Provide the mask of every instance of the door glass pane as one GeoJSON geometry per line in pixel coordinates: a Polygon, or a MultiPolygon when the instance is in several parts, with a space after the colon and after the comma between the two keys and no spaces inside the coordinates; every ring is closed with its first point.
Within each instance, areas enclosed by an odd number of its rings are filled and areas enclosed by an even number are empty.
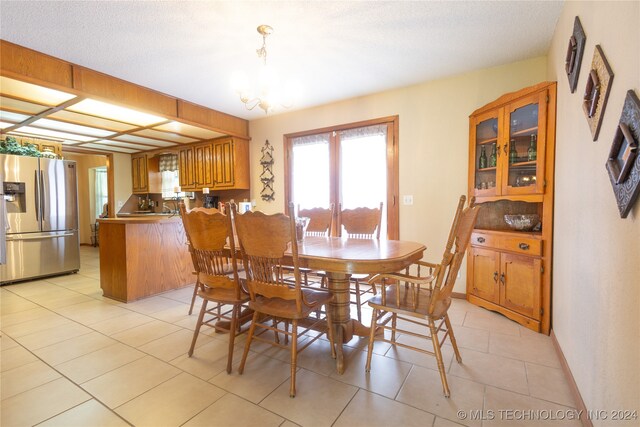
{"type": "Polygon", "coordinates": [[[538,103],[526,105],[513,111],[510,115],[510,119],[509,123],[510,129],[508,159],[509,170],[508,177],[508,185],[512,187],[524,187],[536,185],[537,159],[538,115],[538,103]]]}
{"type": "Polygon", "coordinates": [[[330,134],[325,134],[293,138],[293,155],[291,185],[292,189],[292,196],[291,200],[302,208],[324,207],[328,208],[330,204],[330,163],[329,148],[330,134]]]}
{"type": "Polygon", "coordinates": [[[375,208],[379,207],[380,202],[384,202],[380,237],[386,236],[387,169],[386,160],[386,125],[377,125],[364,128],[354,129],[340,132],[340,186],[342,209],[349,209],[359,207],[366,207],[375,208]]]}
{"type": "Polygon", "coordinates": [[[497,158],[498,154],[497,149],[497,139],[498,123],[497,118],[491,118],[481,122],[476,127],[475,168],[475,188],[479,190],[494,189],[496,185],[497,158]]]}

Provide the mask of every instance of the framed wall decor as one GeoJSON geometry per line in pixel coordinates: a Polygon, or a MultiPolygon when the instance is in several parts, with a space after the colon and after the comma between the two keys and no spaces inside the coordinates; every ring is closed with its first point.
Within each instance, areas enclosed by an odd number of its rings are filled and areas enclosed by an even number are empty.
{"type": "Polygon", "coordinates": [[[565,62],[565,69],[569,81],[569,85],[571,93],[574,93],[577,86],[582,59],[586,41],[586,36],[578,16],[576,16],[574,22],[573,32],[569,40],[565,62]]]}
{"type": "Polygon", "coordinates": [[[621,218],[626,218],[640,192],[640,156],[638,156],[638,146],[640,142],[640,101],[633,90],[628,90],[618,126],[616,130],[612,144],[606,164],[607,169],[620,214],[621,218]]]}
{"type": "Polygon", "coordinates": [[[596,45],[593,58],[586,85],[583,103],[583,109],[593,137],[593,141],[597,140],[612,83],[614,75],[600,46],[596,45]]]}

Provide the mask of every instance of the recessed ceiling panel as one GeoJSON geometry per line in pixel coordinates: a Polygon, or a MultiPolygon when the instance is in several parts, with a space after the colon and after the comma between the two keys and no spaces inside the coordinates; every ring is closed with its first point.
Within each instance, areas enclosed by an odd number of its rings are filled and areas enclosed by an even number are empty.
{"type": "Polygon", "coordinates": [[[112,130],[116,132],[124,132],[136,128],[136,126],[130,124],[101,118],[69,111],[63,110],[49,115],[49,117],[85,126],[92,126],[105,129],[112,130]]]}
{"type": "Polygon", "coordinates": [[[0,93],[28,101],[29,101],[50,106],[55,106],[76,97],[75,95],[56,90],[50,89],[32,84],[0,76],[0,93]]]}
{"type": "Polygon", "coordinates": [[[11,122],[15,124],[20,123],[30,118],[30,116],[6,111],[0,111],[0,120],[11,122]]]}
{"type": "Polygon", "coordinates": [[[140,150],[148,150],[154,148],[148,146],[136,144],[114,140],[99,140],[101,141],[96,141],[96,143],[104,144],[106,146],[112,146],[130,148],[140,150]]]}
{"type": "Polygon", "coordinates": [[[153,127],[154,129],[178,133],[184,135],[193,137],[201,139],[211,139],[223,136],[225,136],[224,134],[213,131],[206,129],[201,128],[178,122],[173,121],[163,125],[153,127]]]}
{"type": "Polygon", "coordinates": [[[69,110],[81,113],[133,124],[140,126],[147,126],[166,121],[167,120],[161,117],[114,105],[90,99],[86,99],[67,108],[69,110]]]}
{"type": "Polygon", "coordinates": [[[113,151],[132,154],[130,153],[136,153],[140,151],[141,150],[137,150],[119,147],[109,146],[102,145],[97,143],[87,143],[89,144],[84,144],[79,147],[85,147],[98,149],[106,151],[113,151]]]}
{"type": "Polygon", "coordinates": [[[32,123],[33,126],[60,131],[83,135],[87,136],[104,138],[114,134],[114,132],[78,125],[47,119],[40,119],[32,123]]]}
{"type": "Polygon", "coordinates": [[[164,132],[150,129],[146,129],[133,133],[136,135],[145,136],[153,138],[157,138],[172,141],[178,143],[188,143],[197,142],[199,139],[195,139],[168,132],[164,132]]]}
{"type": "Polygon", "coordinates": [[[63,141],[67,140],[84,142],[89,141],[95,140],[95,137],[90,137],[77,135],[64,132],[61,132],[47,129],[43,129],[30,126],[22,126],[15,131],[23,134],[27,134],[31,136],[39,136],[47,138],[52,138],[57,139],[63,141]]]}
{"type": "Polygon", "coordinates": [[[0,96],[0,108],[11,111],[24,113],[31,114],[38,114],[50,108],[50,107],[28,102],[22,101],[7,97],[0,96]]]}
{"type": "Polygon", "coordinates": [[[0,129],[4,129],[8,127],[13,126],[14,124],[6,122],[4,122],[0,121],[0,129]]]}
{"type": "Polygon", "coordinates": [[[113,139],[130,142],[136,142],[140,143],[154,146],[163,147],[175,146],[176,144],[170,142],[147,138],[131,135],[125,134],[113,139]]]}

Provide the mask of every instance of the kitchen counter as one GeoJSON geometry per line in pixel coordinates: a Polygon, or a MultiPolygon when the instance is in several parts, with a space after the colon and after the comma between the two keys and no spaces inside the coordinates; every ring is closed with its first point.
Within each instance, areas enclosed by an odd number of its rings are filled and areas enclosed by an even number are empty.
{"type": "Polygon", "coordinates": [[[192,263],[181,218],[177,216],[143,214],[139,216],[120,218],[109,218],[99,219],[100,263],[100,282],[104,296],[123,302],[128,302],[186,286],[192,285],[195,281],[192,263]]]}

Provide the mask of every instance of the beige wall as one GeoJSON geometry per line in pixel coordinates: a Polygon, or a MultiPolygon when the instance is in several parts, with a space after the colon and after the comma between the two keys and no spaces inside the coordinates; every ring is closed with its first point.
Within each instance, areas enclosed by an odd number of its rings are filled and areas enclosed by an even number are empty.
{"type": "MultiPolygon", "coordinates": [[[[400,239],[424,242],[428,248],[425,258],[438,262],[442,254],[459,195],[467,194],[468,146],[468,116],[472,111],[504,94],[546,80],[546,57],[541,57],[512,64],[482,70],[462,75],[344,101],[310,109],[278,115],[250,122],[251,146],[252,199],[256,201],[258,210],[273,212],[284,210],[283,134],[387,116],[398,115],[400,126],[399,133],[400,195],[413,195],[415,204],[408,206],[400,205],[400,239]],[[275,202],[263,202],[260,198],[260,149],[267,138],[274,147],[275,202]]],[[[464,263],[461,275],[455,288],[456,292],[465,292],[466,267],[464,263]]]]}
{"type": "MultiPolygon", "coordinates": [[[[549,54],[548,72],[550,80],[558,80],[558,117],[556,157],[556,194],[554,227],[553,328],[588,409],[595,410],[630,409],[640,410],[640,201],[636,201],[634,209],[625,220],[620,218],[607,173],[604,166],[621,112],[627,90],[633,89],[640,97],[640,2],[567,2],[558,23],[549,54]],[[599,138],[593,142],[581,105],[581,99],[596,43],[600,44],[615,75],[599,138]],[[570,94],[564,68],[564,59],[575,16],[579,16],[587,37],[576,93],[570,94]]],[[[610,421],[593,423],[597,425],[612,425],[610,421]]]]}
{"type": "Polygon", "coordinates": [[[79,218],[78,222],[80,241],[81,244],[91,244],[91,235],[90,224],[95,223],[95,217],[91,214],[95,209],[91,206],[90,195],[90,186],[93,180],[89,171],[92,168],[106,166],[106,156],[65,153],[63,157],[67,160],[73,160],[77,162],[78,194],[78,200],[79,218]]]}
{"type": "Polygon", "coordinates": [[[132,191],[131,159],[131,155],[125,154],[113,153],[114,163],[114,183],[115,201],[116,213],[120,210],[120,206],[124,205],[131,195],[132,191]]]}

